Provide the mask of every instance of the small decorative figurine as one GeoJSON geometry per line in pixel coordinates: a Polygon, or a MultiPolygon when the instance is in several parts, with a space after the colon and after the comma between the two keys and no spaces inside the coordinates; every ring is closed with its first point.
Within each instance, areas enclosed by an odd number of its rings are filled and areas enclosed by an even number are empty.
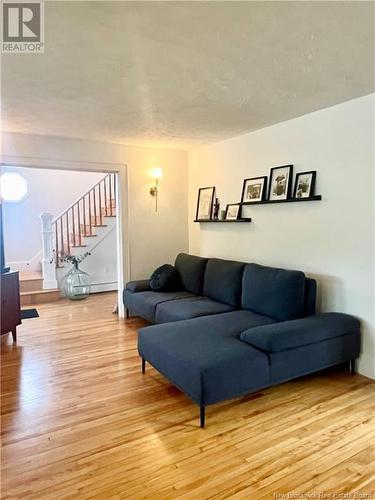
{"type": "Polygon", "coordinates": [[[214,219],[218,219],[219,214],[219,210],[220,206],[219,199],[217,198],[215,198],[214,211],[214,219]]]}

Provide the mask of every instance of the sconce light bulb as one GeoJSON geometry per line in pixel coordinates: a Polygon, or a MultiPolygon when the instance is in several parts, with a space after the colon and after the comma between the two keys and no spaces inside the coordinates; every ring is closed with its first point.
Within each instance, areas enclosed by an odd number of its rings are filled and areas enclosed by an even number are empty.
{"type": "Polygon", "coordinates": [[[155,167],[157,168],[153,168],[151,173],[152,179],[153,177],[156,181],[157,180],[162,178],[162,169],[159,167],[155,167]]]}

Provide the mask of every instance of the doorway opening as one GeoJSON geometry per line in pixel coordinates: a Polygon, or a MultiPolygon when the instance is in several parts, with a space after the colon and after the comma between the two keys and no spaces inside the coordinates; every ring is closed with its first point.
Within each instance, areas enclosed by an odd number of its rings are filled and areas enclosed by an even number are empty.
{"type": "Polygon", "coordinates": [[[81,170],[32,166],[20,166],[11,164],[1,166],[2,211],[4,234],[5,260],[8,267],[20,273],[21,307],[29,307],[33,304],[56,301],[65,296],[75,299],[83,298],[88,289],[91,294],[117,291],[118,299],[114,306],[122,317],[123,261],[123,243],[121,203],[120,175],[118,171],[81,170]],[[75,281],[67,278],[68,273],[74,273],[75,268],[83,272],[75,281]],[[80,286],[86,272],[88,288],[80,286]],[[22,196],[16,196],[18,187],[22,187],[22,196]]]}

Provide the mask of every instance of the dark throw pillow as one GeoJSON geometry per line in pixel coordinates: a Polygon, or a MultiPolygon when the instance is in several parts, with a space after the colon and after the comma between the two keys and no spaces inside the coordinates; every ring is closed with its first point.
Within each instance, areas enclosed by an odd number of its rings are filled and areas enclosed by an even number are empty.
{"type": "Polygon", "coordinates": [[[159,291],[169,291],[176,290],[180,285],[180,281],[179,274],[177,270],[173,265],[165,264],[156,269],[152,274],[150,280],[150,286],[152,290],[159,291]]]}

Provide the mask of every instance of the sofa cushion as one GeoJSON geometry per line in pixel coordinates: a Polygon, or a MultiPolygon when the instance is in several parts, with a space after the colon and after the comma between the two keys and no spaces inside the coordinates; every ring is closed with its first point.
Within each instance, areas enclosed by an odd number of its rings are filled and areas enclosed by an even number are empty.
{"type": "Polygon", "coordinates": [[[316,303],[317,287],[316,280],[309,278],[305,278],[305,291],[304,308],[304,312],[303,316],[310,316],[315,314],[316,310],[316,303]]]}
{"type": "Polygon", "coordinates": [[[304,312],[305,274],[299,271],[294,271],[262,266],[257,264],[247,264],[244,269],[242,287],[242,307],[260,314],[274,318],[279,321],[284,321],[298,318],[303,316],[304,312]]]}
{"type": "Polygon", "coordinates": [[[221,313],[231,311],[233,308],[227,304],[224,304],[210,299],[206,297],[194,296],[195,297],[164,302],[158,305],[156,309],[155,320],[156,323],[164,323],[176,321],[202,316],[221,313]]]}
{"type": "Polygon", "coordinates": [[[177,269],[173,266],[169,264],[164,264],[156,269],[152,274],[150,278],[150,286],[152,290],[161,291],[167,291],[176,290],[181,287],[179,275],[177,269]]]}
{"type": "Polygon", "coordinates": [[[192,293],[197,295],[201,295],[203,290],[203,283],[204,275],[207,259],[201,257],[180,253],[177,257],[175,263],[175,267],[177,268],[183,288],[188,291],[192,293]]]}
{"type": "Polygon", "coordinates": [[[274,320],[246,311],[233,311],[228,313],[220,314],[160,325],[156,325],[141,329],[138,338],[138,353],[173,383],[200,405],[210,404],[225,399],[250,392],[268,385],[269,375],[268,359],[266,354],[240,341],[239,337],[240,332],[252,325],[266,324],[274,320]]]}
{"type": "Polygon", "coordinates": [[[243,271],[245,264],[240,262],[213,258],[208,260],[206,267],[204,278],[204,285],[203,294],[213,299],[232,306],[235,307],[240,305],[241,301],[242,277],[243,271]]]}
{"type": "Polygon", "coordinates": [[[360,326],[359,320],[352,316],[342,313],[323,313],[301,319],[288,321],[279,323],[251,328],[241,333],[240,338],[246,343],[264,351],[274,353],[309,345],[345,335],[358,334],[359,338],[360,326]]]}
{"type": "Polygon", "coordinates": [[[123,298],[125,307],[132,313],[138,315],[151,322],[155,322],[155,316],[156,306],[164,302],[193,296],[192,294],[186,291],[165,292],[147,291],[137,293],[133,293],[125,289],[124,291],[123,298]]]}

